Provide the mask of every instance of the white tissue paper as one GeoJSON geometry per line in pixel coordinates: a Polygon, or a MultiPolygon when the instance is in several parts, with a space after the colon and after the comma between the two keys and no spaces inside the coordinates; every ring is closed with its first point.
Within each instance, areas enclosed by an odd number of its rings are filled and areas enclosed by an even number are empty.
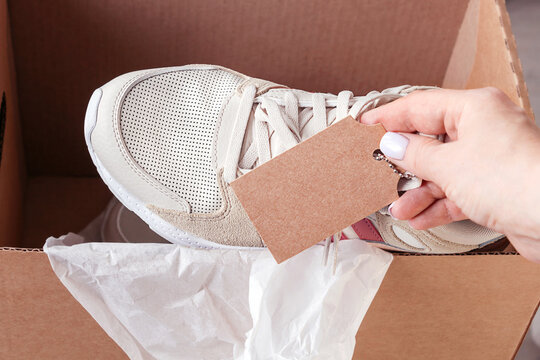
{"type": "Polygon", "coordinates": [[[278,265],[267,250],[238,251],[234,250],[200,250],[172,244],[142,243],[104,243],[92,242],[91,233],[87,231],[86,237],[74,234],[48,239],[44,249],[58,278],[115,342],[133,359],[240,359],[244,360],[277,359],[351,359],[355,344],[355,336],[362,320],[383,279],[392,259],[392,255],[368,245],[362,241],[349,240],[340,242],[336,274],[332,273],[332,266],[321,266],[324,247],[315,246],[278,265]]]}

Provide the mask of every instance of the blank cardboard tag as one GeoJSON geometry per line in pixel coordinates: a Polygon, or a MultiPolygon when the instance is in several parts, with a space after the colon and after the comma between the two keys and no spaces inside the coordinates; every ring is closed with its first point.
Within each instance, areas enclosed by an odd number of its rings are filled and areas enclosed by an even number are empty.
{"type": "Polygon", "coordinates": [[[379,146],[379,142],[385,131],[382,125],[363,125],[349,116],[235,180],[231,185],[242,205],[265,243],[278,263],[282,262],[367,216],[392,202],[398,198],[397,189],[398,176],[382,161],[376,161],[373,157],[373,153],[379,146]]]}

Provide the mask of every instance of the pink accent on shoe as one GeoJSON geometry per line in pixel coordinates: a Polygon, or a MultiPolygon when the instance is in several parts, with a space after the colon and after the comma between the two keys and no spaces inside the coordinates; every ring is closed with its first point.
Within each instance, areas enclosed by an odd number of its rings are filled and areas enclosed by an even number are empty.
{"type": "Polygon", "coordinates": [[[384,242],[384,241],[378,232],[369,219],[366,218],[356,223],[351,226],[360,239],[372,241],[384,242]]]}

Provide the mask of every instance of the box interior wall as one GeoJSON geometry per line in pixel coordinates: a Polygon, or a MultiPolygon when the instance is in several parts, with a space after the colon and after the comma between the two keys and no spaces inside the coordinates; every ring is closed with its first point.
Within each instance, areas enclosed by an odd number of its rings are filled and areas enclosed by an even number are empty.
{"type": "MultiPolygon", "coordinates": [[[[347,88],[358,94],[406,83],[462,88],[494,85],[502,89],[519,104],[530,109],[521,73],[510,30],[497,2],[490,0],[447,0],[443,2],[368,1],[354,2],[299,1],[294,4],[277,2],[239,2],[185,1],[180,5],[173,1],[163,1],[158,4],[104,0],[89,2],[61,0],[52,7],[46,2],[20,0],[8,2],[13,48],[13,64],[16,74],[10,101],[19,96],[20,126],[10,135],[22,144],[24,159],[17,164],[28,174],[23,205],[13,200],[18,219],[3,225],[14,227],[10,234],[23,234],[0,239],[0,244],[7,246],[40,247],[47,236],[80,230],[104,205],[108,197],[89,158],[82,136],[85,107],[92,91],[115,76],[137,69],[195,63],[214,63],[227,66],[253,76],[311,91],[336,92],[347,88]]],[[[13,125],[18,122],[13,105],[9,109],[13,125]]]]}

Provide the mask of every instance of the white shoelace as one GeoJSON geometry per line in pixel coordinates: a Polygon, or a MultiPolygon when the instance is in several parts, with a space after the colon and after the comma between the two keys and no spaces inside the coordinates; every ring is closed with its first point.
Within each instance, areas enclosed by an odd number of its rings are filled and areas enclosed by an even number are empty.
{"type": "Polygon", "coordinates": [[[224,179],[229,183],[241,175],[276,156],[280,153],[295,146],[300,142],[317,133],[336,122],[349,116],[356,118],[362,113],[372,108],[396,99],[416,89],[415,87],[403,86],[387,89],[381,92],[373,91],[365,96],[354,97],[351,91],[342,91],[337,95],[317,93],[312,94],[298,90],[278,89],[256,97],[256,86],[250,85],[244,89],[237,112],[232,134],[224,165],[224,179]],[[251,117],[253,121],[253,138],[250,144],[243,144],[251,117]]]}
{"type": "MultiPolygon", "coordinates": [[[[342,91],[337,95],[317,93],[310,94],[302,91],[286,89],[273,90],[256,98],[256,87],[252,85],[244,89],[237,112],[230,143],[224,165],[224,179],[229,183],[241,175],[276,156],[281,152],[293,147],[300,142],[317,133],[336,122],[350,116],[356,119],[360,114],[373,108],[396,99],[418,88],[407,85],[388,89],[381,92],[373,91],[364,96],[354,97],[351,91],[342,91]],[[251,144],[244,144],[249,122],[252,117],[254,131],[251,144]]],[[[330,247],[333,242],[333,273],[335,274],[337,265],[338,247],[341,236],[341,231],[324,240],[323,265],[327,265],[330,247]]]]}

